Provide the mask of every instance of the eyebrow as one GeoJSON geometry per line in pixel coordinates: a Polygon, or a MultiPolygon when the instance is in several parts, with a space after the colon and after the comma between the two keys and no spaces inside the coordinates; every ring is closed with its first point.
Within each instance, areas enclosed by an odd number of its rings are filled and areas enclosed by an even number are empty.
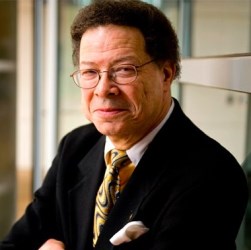
{"type": "MultiPolygon", "coordinates": [[[[120,63],[124,63],[122,62],[130,60],[135,60],[136,58],[137,57],[129,56],[124,56],[126,57],[122,57],[113,61],[112,60],[112,65],[120,63]]],[[[95,62],[89,61],[81,61],[79,65],[87,65],[94,66],[94,65],[96,66],[97,64],[95,62]]]]}

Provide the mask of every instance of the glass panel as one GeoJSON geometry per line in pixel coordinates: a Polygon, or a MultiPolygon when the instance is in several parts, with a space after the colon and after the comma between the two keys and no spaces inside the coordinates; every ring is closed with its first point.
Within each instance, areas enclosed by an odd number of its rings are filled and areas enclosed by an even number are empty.
{"type": "Polygon", "coordinates": [[[205,1],[196,0],[192,1],[193,6],[192,13],[192,55],[195,56],[199,56],[220,55],[238,53],[246,53],[250,52],[250,32],[251,10],[251,0],[224,0],[218,1],[204,0],[205,1]]]}
{"type": "Polygon", "coordinates": [[[227,149],[231,151],[240,163],[243,163],[246,155],[246,130],[248,106],[248,94],[210,88],[188,85],[183,85],[182,89],[183,93],[182,98],[182,105],[185,112],[189,113],[189,117],[200,127],[211,136],[220,142],[222,142],[227,149]]]}

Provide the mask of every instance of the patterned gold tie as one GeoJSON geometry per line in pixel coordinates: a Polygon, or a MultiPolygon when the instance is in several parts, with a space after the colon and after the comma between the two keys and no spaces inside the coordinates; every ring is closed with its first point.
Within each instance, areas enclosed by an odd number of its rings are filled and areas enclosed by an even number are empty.
{"type": "Polygon", "coordinates": [[[114,205],[121,191],[122,191],[131,175],[135,167],[131,162],[127,155],[125,151],[118,150],[113,148],[106,156],[106,163],[107,167],[103,181],[98,191],[96,198],[96,203],[94,215],[94,229],[93,246],[95,246],[98,237],[107,218],[110,211],[114,205]]]}

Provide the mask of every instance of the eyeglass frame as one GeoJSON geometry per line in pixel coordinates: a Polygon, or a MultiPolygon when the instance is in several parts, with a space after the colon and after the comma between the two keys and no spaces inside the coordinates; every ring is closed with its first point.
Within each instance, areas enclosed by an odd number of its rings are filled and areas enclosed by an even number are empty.
{"type": "Polygon", "coordinates": [[[119,85],[125,85],[129,84],[133,82],[137,79],[138,75],[138,69],[142,67],[155,61],[157,59],[151,59],[151,60],[144,63],[140,65],[126,64],[120,64],[116,66],[124,65],[133,66],[135,70],[136,74],[135,75],[135,80],[134,78],[131,82],[125,83],[119,83],[114,80],[113,74],[110,74],[112,67],[110,69],[102,71],[97,70],[93,69],[90,69],[93,71],[97,73],[98,77],[97,83],[94,86],[90,87],[82,87],[78,82],[76,79],[77,74],[84,70],[82,70],[80,69],[73,72],[70,76],[71,77],[72,77],[74,82],[79,88],[86,89],[90,89],[95,88],[98,84],[101,78],[101,73],[103,73],[107,72],[108,74],[109,79],[113,81],[115,83],[119,85]]]}

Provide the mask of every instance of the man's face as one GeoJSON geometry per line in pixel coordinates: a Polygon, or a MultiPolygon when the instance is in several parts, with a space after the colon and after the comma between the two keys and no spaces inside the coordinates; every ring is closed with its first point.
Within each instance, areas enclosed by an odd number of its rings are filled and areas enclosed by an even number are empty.
{"type": "MultiPolygon", "coordinates": [[[[101,133],[110,137],[114,144],[120,143],[120,148],[128,148],[156,127],[165,115],[170,105],[171,98],[170,91],[170,86],[174,74],[174,70],[167,62],[162,66],[158,66],[154,61],[138,69],[138,75],[135,81],[126,85],[120,85],[115,83],[109,78],[107,73],[102,73],[98,85],[91,89],[82,89],[82,103],[84,114],[96,127],[101,133]]],[[[108,70],[112,67],[121,64],[127,64],[140,65],[152,59],[146,52],[144,39],[142,35],[137,29],[129,27],[112,25],[107,25],[87,30],[82,37],[80,47],[80,56],[79,69],[93,69],[101,71],[108,70]]]]}

